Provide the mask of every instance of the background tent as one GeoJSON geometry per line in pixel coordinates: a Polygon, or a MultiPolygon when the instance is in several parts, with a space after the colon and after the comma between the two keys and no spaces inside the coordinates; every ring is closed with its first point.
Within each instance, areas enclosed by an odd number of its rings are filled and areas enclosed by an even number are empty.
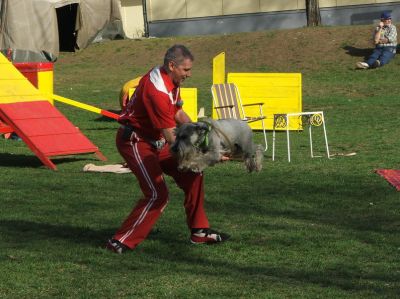
{"type": "Polygon", "coordinates": [[[121,20],[119,6],[119,0],[0,0],[0,50],[13,61],[55,61],[60,51],[72,51],[85,48],[93,41],[100,32],[110,25],[121,20]]]}

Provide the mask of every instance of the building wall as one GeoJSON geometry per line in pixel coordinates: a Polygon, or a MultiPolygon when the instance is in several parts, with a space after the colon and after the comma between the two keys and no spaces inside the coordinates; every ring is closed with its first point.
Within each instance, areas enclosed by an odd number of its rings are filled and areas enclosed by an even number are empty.
{"type": "Polygon", "coordinates": [[[127,38],[139,38],[143,37],[145,32],[144,25],[143,11],[142,0],[120,0],[121,5],[120,9],[121,13],[123,30],[127,38]]]}
{"type": "MultiPolygon", "coordinates": [[[[304,0],[289,0],[285,1],[265,0],[249,0],[250,6],[243,6],[243,0],[151,0],[152,4],[151,8],[152,12],[148,12],[149,20],[148,28],[150,36],[160,37],[167,36],[220,34],[228,34],[238,32],[248,32],[272,29],[287,29],[303,27],[307,25],[304,0]],[[163,3],[172,3],[176,3],[171,10],[165,8],[163,3]],[[180,18],[168,19],[173,11],[180,18]],[[155,8],[158,16],[165,19],[155,20],[154,12],[155,8]],[[258,6],[266,11],[254,12],[258,6]],[[210,6],[216,8],[210,14],[210,6]],[[155,6],[153,2],[160,6],[155,6]]],[[[321,21],[323,25],[349,25],[374,24],[383,11],[391,11],[394,22],[400,22],[400,1],[366,0],[320,0],[321,21]]]]}
{"type": "MultiPolygon", "coordinates": [[[[243,0],[147,0],[147,6],[150,22],[154,21],[189,18],[194,18],[218,16],[225,16],[239,14],[262,13],[285,11],[301,10],[305,10],[305,0],[243,0]]],[[[373,4],[379,4],[400,3],[400,0],[394,0],[390,1],[386,0],[319,0],[320,8],[335,8],[345,6],[373,4]]]]}

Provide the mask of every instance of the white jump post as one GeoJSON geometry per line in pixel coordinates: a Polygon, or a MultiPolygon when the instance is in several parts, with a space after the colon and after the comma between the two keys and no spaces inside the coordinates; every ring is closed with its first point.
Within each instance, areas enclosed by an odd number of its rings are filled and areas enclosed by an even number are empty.
{"type": "Polygon", "coordinates": [[[324,115],[323,111],[318,111],[314,112],[303,112],[283,114],[274,114],[273,141],[273,145],[272,160],[275,161],[275,146],[276,136],[275,131],[276,127],[286,128],[288,158],[288,162],[291,162],[290,139],[290,117],[296,117],[307,116],[308,118],[309,131],[310,153],[311,157],[314,158],[313,148],[312,127],[314,126],[318,126],[322,125],[323,127],[325,143],[327,157],[330,158],[330,155],[328,142],[325,123],[324,115]],[[279,118],[279,123],[277,122],[279,118]]]}

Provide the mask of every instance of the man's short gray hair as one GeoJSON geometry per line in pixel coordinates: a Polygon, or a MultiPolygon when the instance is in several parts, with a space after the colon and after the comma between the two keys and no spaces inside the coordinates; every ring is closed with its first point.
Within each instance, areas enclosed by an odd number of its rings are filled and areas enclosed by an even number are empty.
{"type": "Polygon", "coordinates": [[[173,61],[174,62],[178,65],[182,64],[185,59],[189,59],[194,62],[194,57],[188,49],[183,45],[176,44],[167,50],[167,51],[164,58],[164,66],[168,66],[169,62],[173,61]]]}

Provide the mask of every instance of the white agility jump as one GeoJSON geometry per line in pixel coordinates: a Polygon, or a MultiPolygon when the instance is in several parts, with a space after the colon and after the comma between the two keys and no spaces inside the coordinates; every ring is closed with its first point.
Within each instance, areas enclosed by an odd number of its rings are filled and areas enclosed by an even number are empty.
{"type": "Polygon", "coordinates": [[[275,132],[275,128],[286,129],[287,143],[288,159],[289,163],[291,161],[290,148],[290,137],[289,132],[290,122],[290,118],[296,117],[305,118],[309,128],[310,153],[312,158],[315,157],[313,151],[312,128],[314,126],[323,126],[323,130],[324,134],[325,142],[327,157],[330,158],[329,148],[328,143],[324,115],[323,111],[317,111],[315,112],[303,112],[283,114],[274,114],[273,133],[273,137],[272,160],[275,161],[275,140],[276,136],[275,132]]]}

